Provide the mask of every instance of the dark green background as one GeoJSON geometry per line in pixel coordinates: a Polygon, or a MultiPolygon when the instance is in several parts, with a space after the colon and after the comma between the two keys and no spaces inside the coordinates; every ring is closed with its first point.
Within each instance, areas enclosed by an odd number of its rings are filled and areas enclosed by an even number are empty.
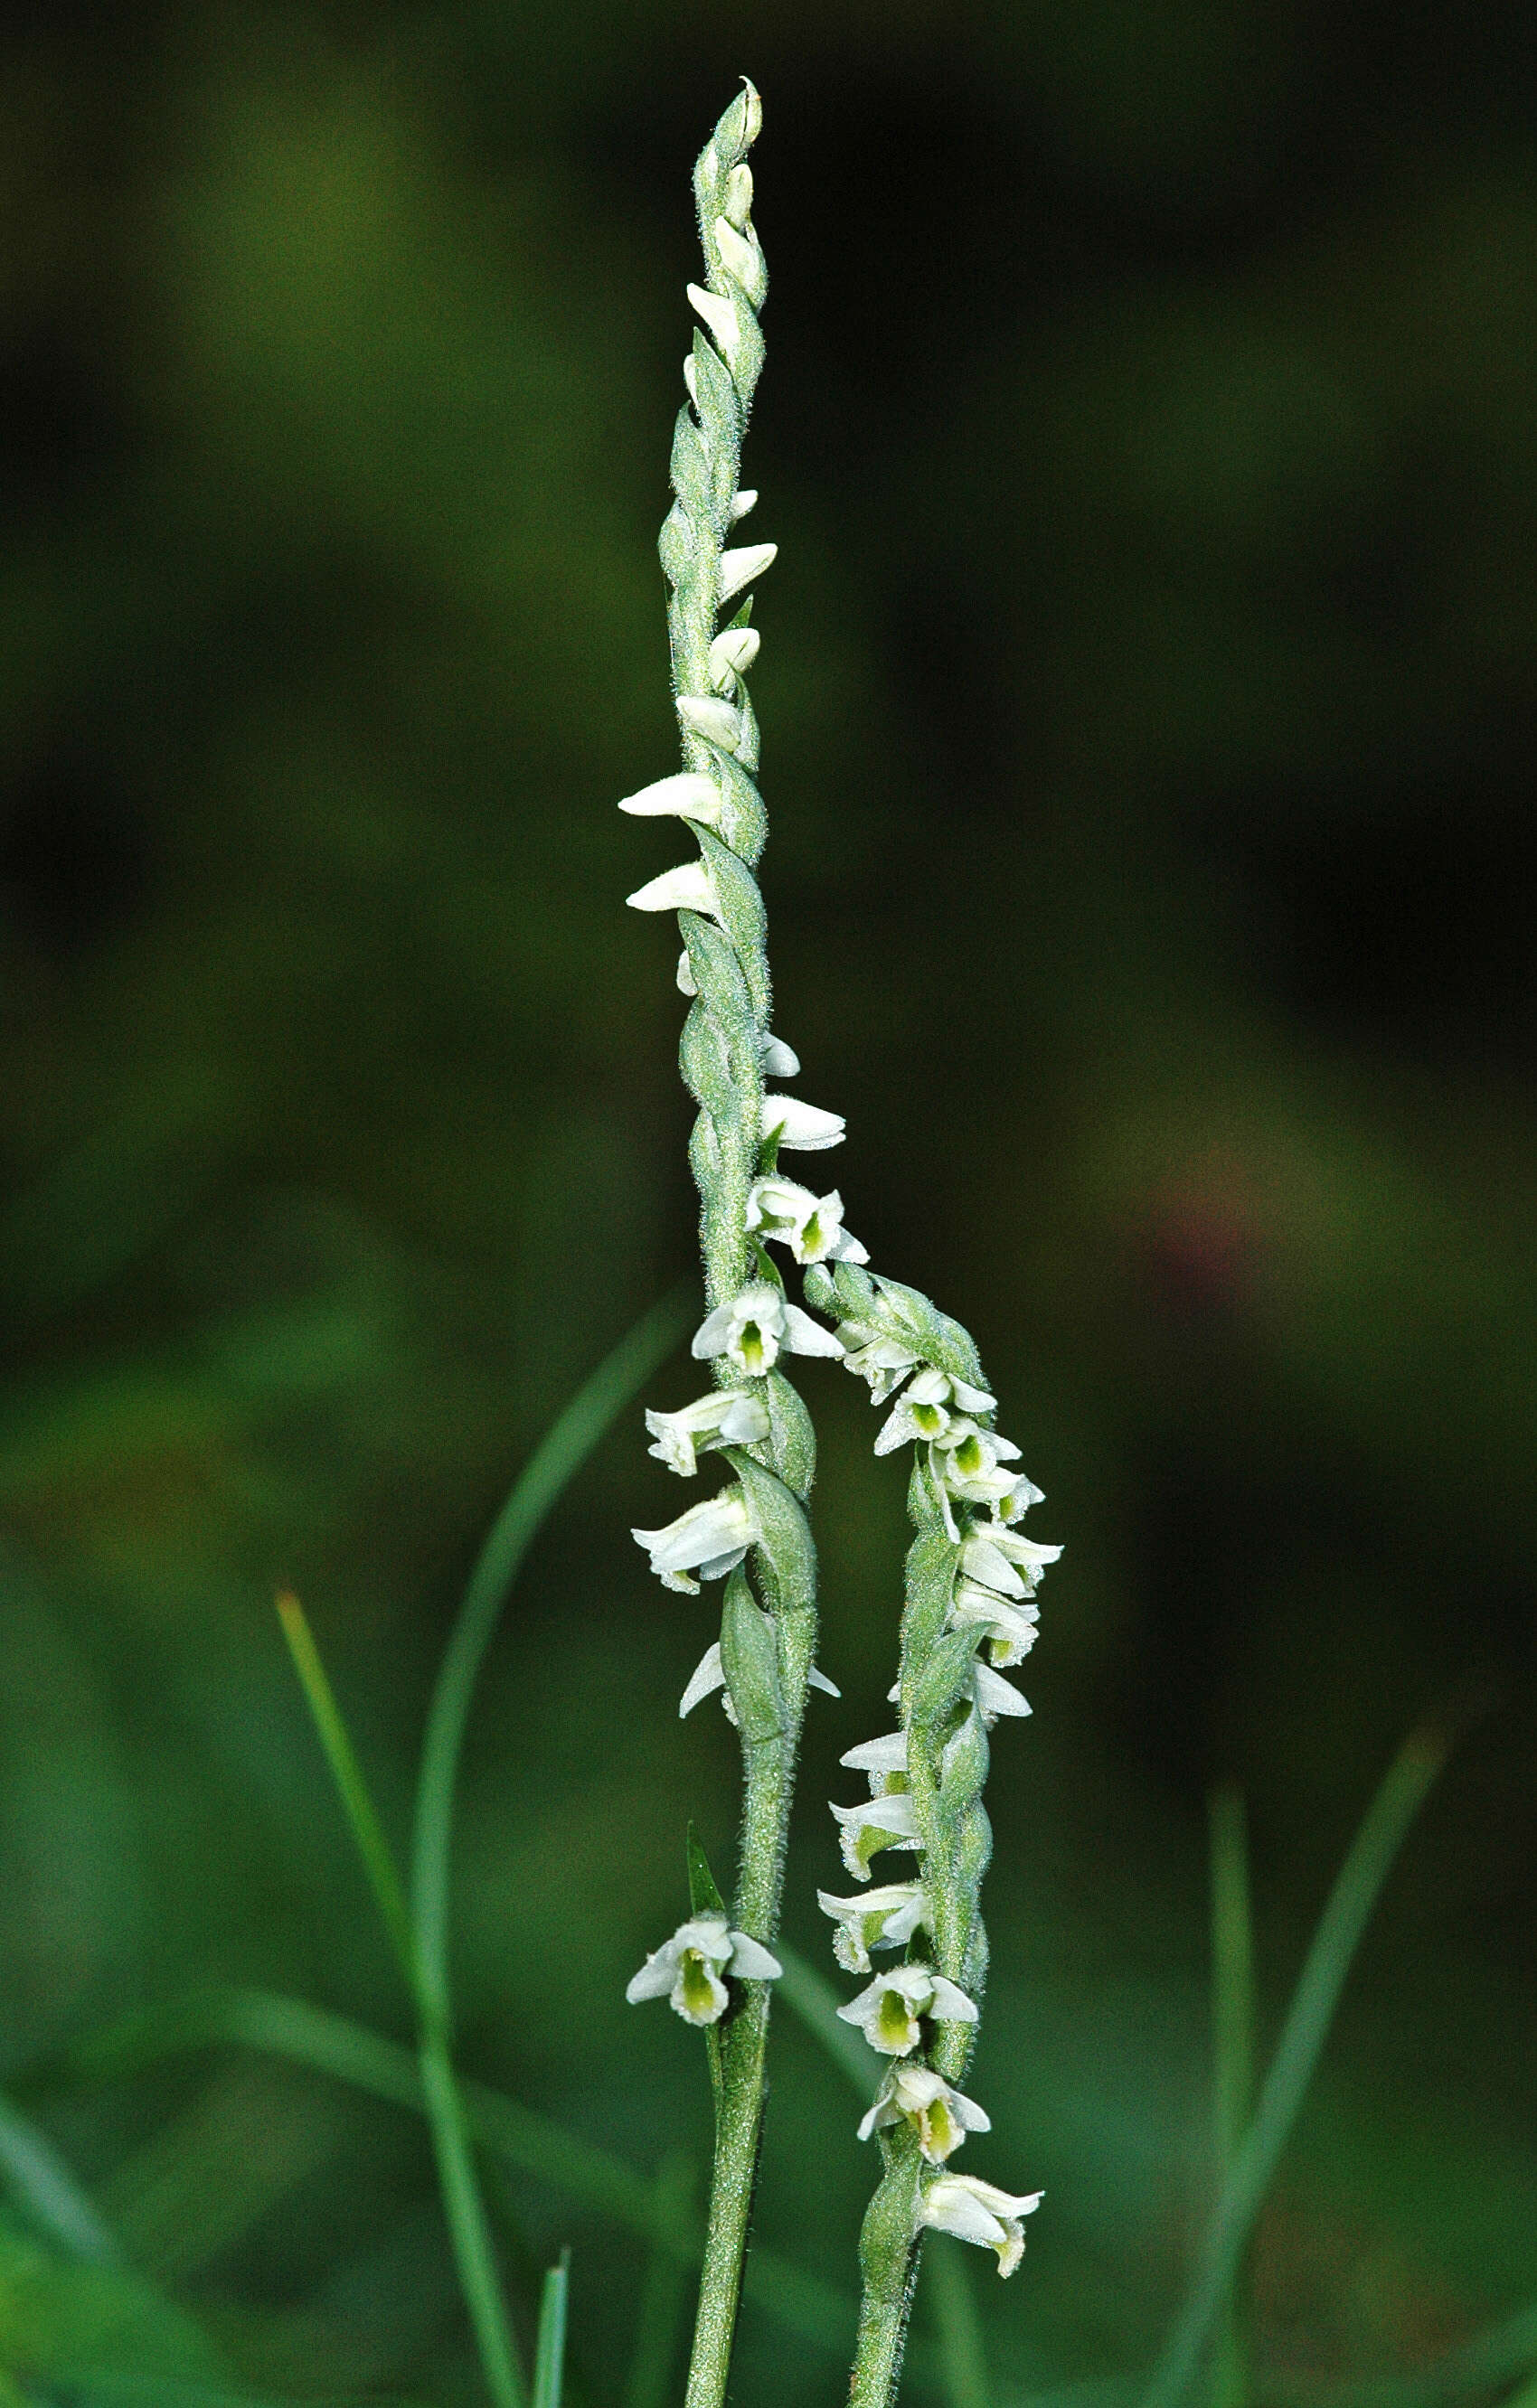
{"type": "MultiPolygon", "coordinates": [[[[991,1794],[995,1976],[974,2086],[995,2116],[962,2162],[1015,2188],[1045,2185],[1024,2270],[1005,2291],[970,2258],[998,2399],[1145,2364],[1178,2294],[1208,2197],[1204,1806],[1209,1783],[1242,1782],[1252,1803],[1265,2026],[1271,2032],[1330,1872],[1397,1740],[1418,1718],[1482,1701],[1375,1923],[1257,2252],[1261,2355],[1274,2368],[1354,2374],[1420,2365],[1481,2323],[1537,2299],[1531,1565],[1536,1549],[1530,788],[1537,760],[1537,119],[1526,5],[1262,7],[1257,0],[10,8],[0,64],[0,2079],[24,2092],[46,2058],[122,2013],[217,1977],[293,1990],[404,2032],[407,2020],[270,1612],[292,1580],[307,1601],[395,1830],[459,1584],[519,1462],[577,1381],[638,1312],[690,1266],[670,927],[625,911],[624,894],[680,855],[614,798],[675,766],[655,538],[695,265],[687,175],[697,147],[747,67],[765,94],[756,216],[774,281],[748,473],[782,552],[759,595],[777,1024],[805,1063],[800,1091],[849,1114],[833,1175],[878,1264],[934,1294],[976,1337],[1047,1501],[1033,1534],[1067,1541],[1027,1683],[1036,1718],[1000,1735],[991,1794]]],[[[712,1707],[678,1725],[711,1607],[651,1583],[627,1534],[685,1500],[643,1452],[638,1413],[607,1443],[531,1560],[473,1731],[461,1834],[456,1959],[466,2065],[644,2167],[708,2147],[698,2044],[663,2010],[628,2011],[623,1986],[682,1909],[682,1826],[691,1812],[724,1866],[734,1821],[734,1751],[712,1707]]],[[[475,2397],[424,2135],[414,2123],[274,2064],[235,2053],[180,2060],[37,2110],[136,2265],[191,2307],[251,2384],[475,2397]]],[[[824,1661],[844,1701],[814,1704],[787,1928],[829,1965],[814,1886],[841,1885],[826,1801],[841,1749],[884,1726],[903,1541],[901,1475],[876,1462],[856,1383],[812,1365],[805,1380],[823,1440],[824,1661]]],[[[788,2256],[851,2288],[861,2198],[854,2099],[782,2018],[760,2229],[788,2256]]],[[[618,2401],[640,2258],[630,2243],[552,2193],[514,2181],[497,2202],[525,2339],[532,2269],[574,2243],[577,2400],[618,2401]]],[[[743,2401],[833,2402],[839,2362],[750,2318],[738,2373],[743,2401]]],[[[653,1400],[697,1391],[682,1359],[653,1400]]]]}

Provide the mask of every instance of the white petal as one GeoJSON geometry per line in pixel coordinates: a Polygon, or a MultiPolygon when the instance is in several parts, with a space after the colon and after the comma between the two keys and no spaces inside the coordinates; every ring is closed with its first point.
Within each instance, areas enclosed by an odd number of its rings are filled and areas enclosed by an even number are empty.
{"type": "Polygon", "coordinates": [[[846,1125],[844,1117],[783,1094],[764,1095],[762,1128],[766,1140],[777,1131],[782,1150],[821,1151],[843,1141],[846,1125]]]}
{"type": "Polygon", "coordinates": [[[751,512],[759,498],[758,489],[740,489],[734,494],[729,509],[729,518],[732,523],[739,522],[751,512]]]}
{"type": "Polygon", "coordinates": [[[760,648],[761,639],[758,631],[749,626],[725,630],[712,640],[708,652],[708,666],[712,684],[723,690],[730,677],[745,673],[752,665],[760,648]]]}
{"type": "Polygon", "coordinates": [[[791,1048],[778,1038],[768,1035],[761,1039],[761,1059],[764,1074],[768,1077],[785,1078],[797,1076],[800,1069],[799,1060],[791,1048]]]}
{"type": "Polygon", "coordinates": [[[752,582],[769,566],[777,556],[777,545],[772,542],[725,550],[721,554],[719,568],[718,602],[723,605],[752,582]]]}
{"type": "Polygon", "coordinates": [[[727,218],[717,216],[713,231],[722,260],[728,271],[750,294],[754,294],[763,270],[763,260],[755,243],[746,238],[727,218]]]}
{"type": "Polygon", "coordinates": [[[685,384],[691,402],[697,411],[698,405],[696,365],[691,353],[684,358],[682,372],[685,384]]]}
{"type": "Polygon", "coordinates": [[[842,1349],[834,1333],[826,1329],[797,1307],[787,1303],[784,1307],[785,1342],[790,1352],[805,1355],[841,1359],[842,1349]]]}
{"type": "Polygon", "coordinates": [[[996,2247],[1005,2243],[1007,2237],[1003,2225],[967,2189],[961,2188],[962,2177],[942,2178],[931,2186],[920,2207],[921,2220],[927,2225],[970,2242],[996,2247]]]}
{"type": "Polygon", "coordinates": [[[667,1996],[672,1985],[676,1972],[676,1955],[669,1944],[651,1956],[626,1986],[625,1997],[628,2003],[639,2003],[654,1998],[667,1996]]]}
{"type": "Polygon", "coordinates": [[[864,1742],[846,1752],[840,1759],[840,1764],[851,1769],[875,1773],[905,1772],[907,1769],[907,1735],[903,1732],[897,1732],[864,1742]]]}
{"type": "Polygon", "coordinates": [[[979,1414],[996,1411],[996,1399],[985,1391],[953,1378],[948,1383],[957,1404],[969,1414],[979,1414]]]}
{"type": "Polygon", "coordinates": [[[719,823],[722,800],[715,780],[700,772],[680,772],[654,782],[636,793],[621,799],[618,809],[635,816],[675,815],[713,826],[719,823]]]}
{"type": "Polygon", "coordinates": [[[744,226],[751,210],[753,196],[753,178],[751,168],[743,163],[732,169],[726,179],[725,197],[725,209],[731,222],[738,227],[744,226]]]}
{"type": "Polygon", "coordinates": [[[977,2006],[959,1987],[944,1977],[936,1973],[930,1976],[934,2002],[928,2011],[936,2020],[947,2022],[975,2023],[979,2018],[977,2006]]]}
{"type": "Polygon", "coordinates": [[[683,1718],[703,1699],[725,1685],[720,1642],[716,1641],[709,1648],[688,1682],[679,1705],[679,1717],[683,1718]]]}
{"type": "Polygon", "coordinates": [[[732,303],[691,282],[687,287],[688,297],[721,350],[725,352],[734,350],[741,337],[737,309],[732,303]]]}
{"type": "Polygon", "coordinates": [[[734,1931],[729,1934],[733,1949],[729,1971],[744,1979],[768,1981],[779,1978],[783,1972],[783,1967],[770,1952],[747,1935],[734,1931]]]}
{"type": "Polygon", "coordinates": [[[701,859],[665,871],[627,896],[628,905],[640,910],[654,911],[687,910],[719,919],[719,908],[709,871],[701,859]]]}
{"type": "Polygon", "coordinates": [[[808,1675],[808,1685],[836,1698],[840,1698],[841,1691],[813,1664],[808,1675]]]}
{"type": "Polygon", "coordinates": [[[725,1351],[732,1320],[732,1304],[726,1303],[718,1306],[711,1312],[696,1333],[691,1344],[691,1353],[695,1359],[707,1359],[725,1351]]]}
{"type": "Polygon", "coordinates": [[[734,752],[740,738],[742,724],[740,710],[719,698],[681,695],[676,698],[677,715],[684,727],[728,752],[734,752]]]}
{"type": "Polygon", "coordinates": [[[686,996],[692,998],[697,996],[698,992],[686,947],[680,954],[675,978],[675,982],[679,991],[686,996]]]}
{"type": "Polygon", "coordinates": [[[1033,1711],[1022,1694],[998,1672],[979,1661],[974,1670],[975,1691],[978,1705],[984,1715],[1027,1716],[1033,1711]]]}

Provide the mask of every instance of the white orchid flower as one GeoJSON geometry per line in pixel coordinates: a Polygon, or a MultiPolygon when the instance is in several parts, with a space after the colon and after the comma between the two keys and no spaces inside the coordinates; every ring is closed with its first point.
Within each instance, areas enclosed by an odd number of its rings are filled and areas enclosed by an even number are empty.
{"type": "Polygon", "coordinates": [[[805,1186],[774,1174],[755,1181],[748,1193],[746,1227],[767,1240],[788,1244],[796,1261],[803,1266],[831,1260],[868,1262],[868,1249],[842,1227],[842,1201],[838,1190],[820,1197],[805,1186]]]}
{"type": "Polygon", "coordinates": [[[908,1765],[908,1743],[906,1732],[898,1731],[859,1744],[843,1754],[840,1760],[842,1766],[867,1772],[870,1779],[872,1793],[878,1796],[887,1792],[888,1782],[895,1790],[895,1777],[899,1777],[904,1787],[908,1765]]]}
{"type": "Polygon", "coordinates": [[[963,1577],[955,1589],[946,1627],[976,1627],[984,1634],[992,1665],[1002,1668],[1019,1664],[1035,1645],[1040,1609],[1032,1604],[1019,1606],[976,1582],[963,1577]]]}
{"type": "Polygon", "coordinates": [[[740,1979],[768,1981],[780,1977],[783,1966],[768,1951],[747,1935],[728,1928],[725,1914],[708,1914],[685,1922],[661,1948],[648,1956],[644,1964],[626,1987],[625,1998],[630,2004],[666,1996],[676,2012],[697,2027],[716,2023],[730,2001],[724,1976],[729,1973],[740,1979]]]}
{"type": "Polygon", "coordinates": [[[1044,1570],[1060,1558],[1062,1547],[1031,1541],[1000,1525],[988,1523],[972,1528],[962,1548],[961,1568],[962,1575],[1016,1600],[1033,1595],[1044,1570]]]}
{"type": "Polygon", "coordinates": [[[771,1034],[766,1034],[760,1040],[761,1066],[765,1076],[783,1078],[797,1076],[801,1067],[798,1057],[788,1044],[771,1034]]]}
{"type": "Polygon", "coordinates": [[[876,2131],[907,2120],[912,2124],[922,2156],[929,2164],[941,2165],[962,2144],[969,2131],[990,2131],[990,2119],[980,2106],[953,2088],[939,2073],[924,2066],[897,2062],[889,2069],[880,2093],[858,2128],[858,2138],[868,2141],[876,2131]]]}
{"type": "Polygon", "coordinates": [[[921,2017],[950,2023],[974,2023],[979,2019],[976,2005],[960,1988],[922,1962],[912,1962],[877,1976],[864,1991],[836,2012],[840,2018],[862,2029],[870,2046],[890,2057],[906,2056],[922,2042],[921,2017]]]}
{"type": "Polygon", "coordinates": [[[912,1799],[905,1793],[887,1793],[852,1807],[830,1806],[840,1828],[840,1845],[844,1863],[854,1878],[864,1883],[869,1880],[869,1859],[885,1847],[922,1848],[912,1799]]]}
{"type": "Polygon", "coordinates": [[[652,1569],[668,1588],[692,1594],[697,1593],[700,1582],[689,1575],[697,1570],[702,1579],[718,1579],[735,1568],[762,1534],[739,1488],[732,1486],[711,1498],[690,1508],[669,1524],[655,1530],[631,1529],[636,1541],[650,1553],[652,1569]]]}
{"type": "MultiPolygon", "coordinates": [[[[678,1709],[680,1718],[685,1717],[706,1698],[719,1690],[726,1718],[737,1727],[738,1719],[725,1680],[720,1642],[716,1641],[706,1652],[685,1687],[678,1709]]],[[[808,1685],[836,1698],[840,1698],[840,1691],[814,1664],[808,1674],[808,1685]]]]}
{"type": "Polygon", "coordinates": [[[970,1416],[995,1411],[995,1399],[985,1392],[926,1365],[908,1384],[875,1441],[874,1453],[882,1456],[909,1441],[932,1442],[944,1439],[957,1411],[970,1416]]]}
{"type": "Polygon", "coordinates": [[[1000,1468],[1019,1455],[1019,1447],[996,1433],[984,1431],[969,1416],[955,1417],[941,1437],[931,1443],[930,1459],[938,1477],[952,1498],[974,1505],[995,1505],[1008,1499],[1019,1477],[1000,1468]]]}
{"type": "Polygon", "coordinates": [[[818,1906],[836,1922],[832,1946],[838,1961],[849,1973],[869,1973],[871,1949],[903,1946],[919,1928],[928,1928],[928,1902],[922,1884],[914,1882],[876,1887],[848,1899],[818,1891],[818,1906]]]}
{"type": "Polygon", "coordinates": [[[979,1662],[974,1666],[972,1676],[975,1699],[984,1724],[989,1727],[1001,1716],[1024,1717],[1029,1715],[1032,1710],[1021,1693],[1009,1681],[984,1664],[979,1662]]]}
{"type": "Polygon", "coordinates": [[[647,1409],[645,1416],[646,1428],[655,1441],[647,1452],[684,1478],[696,1473],[697,1450],[731,1444],[751,1445],[769,1437],[769,1417],[760,1397],[749,1391],[718,1390],[672,1413],[647,1409]]]}
{"type": "Polygon", "coordinates": [[[798,1308],[788,1303],[779,1290],[766,1281],[753,1283],[710,1314],[693,1338],[691,1352],[697,1360],[725,1354],[738,1369],[749,1377],[762,1377],[772,1369],[781,1351],[836,1358],[841,1351],[834,1335],[798,1308]]]}
{"type": "Polygon", "coordinates": [[[868,1331],[855,1324],[840,1325],[837,1334],[843,1350],[846,1368],[865,1380],[870,1390],[872,1403],[878,1405],[886,1401],[907,1374],[920,1363],[916,1354],[894,1340],[869,1337],[868,1331]]]}
{"type": "Polygon", "coordinates": [[[714,827],[721,817],[721,792],[714,779],[703,773],[681,772],[662,778],[619,801],[618,809],[633,816],[674,815],[714,827]]]}
{"type": "Polygon", "coordinates": [[[927,2186],[920,2200],[920,2220],[926,2225],[997,2251],[1001,2277],[1010,2276],[1021,2259],[1025,2244],[1021,2219],[1036,2210],[1044,2193],[1014,2196],[976,2178],[944,2172],[927,2186]]]}

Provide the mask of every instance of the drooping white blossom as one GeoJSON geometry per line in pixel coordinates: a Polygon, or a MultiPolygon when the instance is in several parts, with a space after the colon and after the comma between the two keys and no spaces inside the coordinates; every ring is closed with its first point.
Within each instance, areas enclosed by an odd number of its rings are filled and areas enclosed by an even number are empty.
{"type": "Polygon", "coordinates": [[[760,1378],[772,1369],[781,1352],[835,1357],[840,1353],[836,1337],[798,1308],[787,1302],[778,1288],[765,1281],[752,1283],[709,1314],[694,1337],[691,1349],[696,1359],[709,1359],[725,1354],[741,1374],[760,1378]]]}
{"type": "Polygon", "coordinates": [[[682,725],[692,733],[700,736],[727,752],[736,752],[740,740],[743,724],[740,710],[718,697],[681,695],[676,699],[677,714],[682,725]]]}
{"type": "Polygon", "coordinates": [[[925,2225],[975,2243],[992,2247],[998,2253],[1000,2276],[1007,2278],[1019,2263],[1026,2244],[1021,2219],[1036,2211],[1044,2192],[1013,2196],[978,2178],[943,2172],[927,2186],[920,2202],[920,2219],[925,2225]]]}
{"type": "Polygon", "coordinates": [[[691,1507],[671,1523],[655,1530],[634,1528],[631,1535],[651,1555],[651,1567],[668,1588],[693,1594],[698,1591],[699,1580],[689,1576],[697,1570],[702,1579],[721,1578],[741,1562],[749,1547],[757,1544],[762,1534],[739,1488],[732,1486],[712,1498],[691,1507]]]}
{"type": "Polygon", "coordinates": [[[972,1670],[973,1693],[984,1721],[989,1727],[1000,1716],[1025,1717],[1033,1711],[1023,1696],[1013,1684],[986,1664],[977,1662],[972,1670]]]}
{"type": "Polygon", "coordinates": [[[782,1039],[770,1034],[765,1034],[760,1040],[761,1067],[766,1077],[793,1077],[798,1074],[800,1068],[799,1060],[792,1048],[782,1039]]]}
{"type": "Polygon", "coordinates": [[[725,1914],[706,1914],[682,1924],[661,1948],[651,1954],[627,1986],[625,1996],[630,2004],[666,1996],[677,2014],[697,2027],[717,2022],[730,2001],[724,1976],[767,1981],[778,1978],[783,1971],[778,1959],[746,1934],[728,1928],[725,1914]]]}
{"type": "Polygon", "coordinates": [[[686,288],[688,297],[721,351],[729,356],[740,342],[740,322],[734,304],[690,281],[686,288]]]}
{"type": "Polygon", "coordinates": [[[939,2073],[927,2067],[898,2061],[890,2068],[876,2099],[858,2128],[858,2138],[868,2141],[874,2132],[907,2120],[913,2126],[922,2157],[930,2164],[941,2166],[964,2141],[969,2131],[990,2131],[990,2119],[981,2107],[950,2086],[939,2073]]]}
{"type": "Polygon", "coordinates": [[[852,1807],[830,1806],[840,1829],[840,1846],[844,1863],[852,1876],[862,1883],[869,1880],[869,1859],[885,1847],[915,1849],[921,1847],[912,1798],[908,1793],[886,1793],[852,1807]]]}
{"type": "Polygon", "coordinates": [[[973,2001],[957,1986],[922,1962],[912,1962],[878,1975],[859,1995],[837,2011],[839,2017],[863,2030],[869,2045],[891,2057],[906,2056],[922,2043],[921,2017],[947,2023],[975,2023],[979,2013],[973,2001]]]}
{"type": "Polygon", "coordinates": [[[869,1775],[873,1794],[882,1795],[889,1776],[905,1776],[908,1769],[908,1742],[906,1733],[898,1731],[859,1744],[844,1753],[839,1760],[842,1766],[866,1772],[869,1775]]]}
{"type": "Polygon", "coordinates": [[[708,667],[711,682],[718,694],[726,692],[734,679],[744,674],[756,658],[761,643],[759,632],[751,626],[728,628],[712,639],[708,652],[708,667]]]}
{"type": "Polygon", "coordinates": [[[760,1396],[748,1391],[725,1390],[713,1392],[675,1412],[645,1411],[645,1425],[654,1440],[647,1452],[684,1478],[695,1476],[697,1450],[721,1445],[751,1445],[766,1440],[769,1433],[768,1416],[760,1396]]]}
{"type": "Polygon", "coordinates": [[[767,570],[777,556],[777,545],[771,542],[724,550],[720,556],[718,600],[723,606],[767,570]]]}
{"type": "Polygon", "coordinates": [[[984,1431],[972,1418],[960,1416],[952,1420],[941,1437],[930,1444],[930,1460],[945,1491],[955,1499],[973,1505],[996,1505],[1008,1498],[1019,1476],[1001,1468],[1019,1456],[1019,1447],[995,1432],[984,1431]]]}
{"type": "Polygon", "coordinates": [[[867,1381],[873,1404],[884,1403],[920,1359],[915,1353],[898,1341],[885,1338],[870,1339],[857,1325],[842,1324],[837,1333],[844,1353],[845,1368],[867,1381]]]}
{"type": "Polygon", "coordinates": [[[834,1919],[833,1947],[838,1962],[852,1974],[870,1971],[870,1950],[904,1945],[920,1927],[928,1928],[928,1903],[922,1884],[913,1882],[873,1888],[848,1899],[818,1891],[820,1910],[834,1919]]]}
{"type": "MultiPolygon", "coordinates": [[[[989,1523],[973,1528],[964,1542],[961,1555],[962,1575],[1014,1599],[1033,1595],[1042,1571],[1061,1556],[1061,1545],[1046,1545],[1028,1541],[1004,1526],[989,1523]]],[[[1032,1501],[1040,1500],[1039,1490],[1032,1501]]]]}
{"type": "Polygon", "coordinates": [[[773,1174],[755,1180],[748,1194],[746,1227],[766,1240],[788,1244],[796,1261],[802,1265],[836,1260],[862,1263],[869,1260],[867,1249],[842,1227],[842,1201],[838,1190],[822,1196],[794,1181],[773,1174]]]}

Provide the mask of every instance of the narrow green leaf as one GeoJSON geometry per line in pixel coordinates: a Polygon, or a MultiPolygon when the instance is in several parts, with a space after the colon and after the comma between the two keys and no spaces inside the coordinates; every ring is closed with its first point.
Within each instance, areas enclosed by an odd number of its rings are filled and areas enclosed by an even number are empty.
{"type": "Polygon", "coordinates": [[[286,1590],[277,1595],[276,1607],[294,1663],[390,1942],[414,1997],[417,1985],[413,1946],[404,1887],[354,1748],[299,1598],[286,1590]]]}
{"type": "Polygon", "coordinates": [[[687,2302],[687,2259],[680,2253],[680,2239],[686,2247],[695,2224],[696,2166],[685,2154],[676,2151],[664,2159],[656,2176],[654,2193],[654,2239],[641,2292],[633,2353],[624,2398],[624,2408],[666,2408],[687,2302]]]}
{"type": "MultiPolygon", "coordinates": [[[[1213,1790],[1209,1802],[1212,1891],[1213,2067],[1214,2158],[1218,2195],[1231,2177],[1253,2110],[1253,2070],[1255,2041],[1255,1974],[1245,1812],[1242,1792],[1227,1784],[1213,1790]]],[[[1220,2311],[1214,2345],[1212,2390],[1213,2408],[1243,2408],[1248,2395],[1248,2322],[1244,2297],[1245,2258],[1241,2258],[1220,2311]]]]}
{"type": "Polygon", "coordinates": [[[1414,1733],[1394,1760],[1344,1858],[1308,1952],[1253,2118],[1206,2236],[1192,2287],[1149,2383],[1143,2408],[1177,2408],[1196,2375],[1318,2060],[1350,1966],[1397,1852],[1445,1758],[1447,1743],[1438,1732],[1414,1733]]]}
{"type": "Polygon", "coordinates": [[[66,2163],[46,2136],[0,2095],[0,2175],[34,2227],[70,2257],[87,2264],[108,2266],[118,2262],[121,2254],[114,2239],[66,2163]]]}
{"type": "Polygon", "coordinates": [[[543,2286],[536,2346],[531,2408],[561,2408],[566,2345],[570,2251],[564,2250],[559,2263],[548,2271],[543,2286]]]}
{"type": "Polygon", "coordinates": [[[872,2052],[855,2028],[838,2016],[839,1997],[829,1981],[780,1938],[773,1943],[783,1971],[775,1988],[781,2000],[812,2036],[859,2096],[862,2105],[869,2106],[883,2070],[883,2061],[872,2052]]]}
{"type": "Polygon", "coordinates": [[[989,2387],[982,2329],[965,2244],[937,2234],[929,2240],[923,2258],[923,2284],[932,2308],[948,2408],[989,2408],[989,2387]]]}
{"type": "Polygon", "coordinates": [[[704,1848],[692,1819],[687,1828],[686,1849],[687,1874],[691,1911],[694,1915],[726,1913],[725,1906],[713,1875],[704,1848]]]}

